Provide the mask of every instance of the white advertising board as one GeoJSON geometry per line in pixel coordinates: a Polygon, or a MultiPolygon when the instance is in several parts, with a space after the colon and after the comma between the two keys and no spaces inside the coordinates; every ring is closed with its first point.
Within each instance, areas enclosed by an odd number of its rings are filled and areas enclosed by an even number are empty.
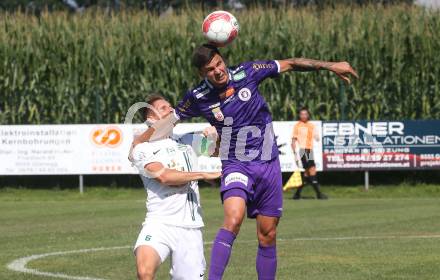
{"type": "MultiPolygon", "coordinates": [[[[138,131],[145,129],[145,125],[105,124],[90,124],[84,125],[0,125],[0,175],[47,175],[88,174],[136,174],[137,170],[132,166],[128,159],[128,153],[134,134],[138,131]]],[[[295,170],[296,166],[290,146],[294,122],[274,122],[274,128],[281,154],[280,159],[283,172],[289,172],[295,170]]],[[[177,135],[201,131],[210,124],[204,123],[180,123],[173,131],[177,135]]],[[[201,156],[199,160],[199,169],[206,171],[219,170],[221,166],[220,159],[201,156]]],[[[315,142],[315,159],[318,169],[322,171],[322,146],[320,142],[315,142]]],[[[319,129],[321,132],[321,122],[315,122],[319,129]]]]}

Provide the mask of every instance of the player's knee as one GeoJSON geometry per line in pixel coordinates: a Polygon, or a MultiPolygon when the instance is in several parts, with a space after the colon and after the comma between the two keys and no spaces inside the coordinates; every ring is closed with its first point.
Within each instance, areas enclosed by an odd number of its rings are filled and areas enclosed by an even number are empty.
{"type": "Polygon", "coordinates": [[[237,235],[239,233],[240,229],[243,219],[237,215],[238,216],[232,215],[230,216],[225,217],[223,226],[225,229],[234,233],[237,235]]]}
{"type": "Polygon", "coordinates": [[[276,231],[276,227],[266,230],[259,230],[258,233],[258,238],[260,245],[265,246],[270,246],[275,244],[276,240],[276,236],[277,232],[276,231]]]}
{"type": "Polygon", "coordinates": [[[154,279],[155,271],[155,270],[153,267],[145,265],[141,265],[137,267],[137,276],[139,280],[150,280],[154,279]]]}

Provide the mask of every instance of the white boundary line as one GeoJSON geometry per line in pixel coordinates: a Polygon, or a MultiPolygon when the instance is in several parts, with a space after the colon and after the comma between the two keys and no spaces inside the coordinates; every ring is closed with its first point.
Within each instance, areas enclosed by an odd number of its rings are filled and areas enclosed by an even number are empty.
{"type": "Polygon", "coordinates": [[[386,240],[389,239],[435,239],[440,238],[440,234],[438,235],[410,235],[406,236],[400,235],[393,235],[371,236],[359,236],[337,237],[318,237],[302,238],[298,238],[288,239],[278,238],[277,241],[332,241],[357,240],[380,239],[386,240]]]}
{"type": "MultiPolygon", "coordinates": [[[[86,277],[76,276],[72,276],[60,273],[56,273],[40,271],[36,269],[31,269],[26,267],[29,262],[47,257],[83,253],[95,252],[111,250],[129,249],[133,247],[131,246],[117,246],[113,247],[104,247],[65,251],[61,251],[49,253],[32,255],[17,259],[7,265],[8,269],[16,272],[32,274],[32,275],[43,276],[62,279],[77,280],[106,280],[101,278],[86,277]]],[[[381,239],[385,240],[390,239],[435,239],[440,238],[440,234],[438,235],[415,235],[401,236],[397,235],[369,236],[358,236],[336,237],[320,237],[298,238],[278,238],[277,242],[292,241],[333,241],[356,240],[376,240],[381,239]]],[[[241,241],[239,240],[235,243],[256,243],[256,240],[247,240],[241,241]]],[[[206,245],[212,244],[212,242],[203,242],[206,245]]]]}
{"type": "Polygon", "coordinates": [[[32,255],[15,260],[7,265],[7,268],[13,271],[31,274],[34,275],[50,277],[62,279],[81,280],[103,280],[105,279],[88,277],[72,276],[60,273],[43,272],[36,269],[30,269],[26,267],[29,262],[32,261],[52,256],[69,255],[69,254],[84,253],[103,251],[110,250],[127,249],[132,246],[117,246],[115,247],[107,247],[93,248],[77,250],[67,251],[63,251],[41,254],[32,255]]]}

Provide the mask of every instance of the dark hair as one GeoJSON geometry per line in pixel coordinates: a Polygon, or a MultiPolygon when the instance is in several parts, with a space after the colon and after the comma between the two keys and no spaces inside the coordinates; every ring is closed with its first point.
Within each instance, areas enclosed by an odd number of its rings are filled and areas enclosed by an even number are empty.
{"type": "Polygon", "coordinates": [[[311,118],[311,114],[308,108],[309,107],[304,106],[302,107],[297,111],[298,117],[299,120],[300,113],[303,111],[306,111],[308,113],[309,117],[309,119],[311,118]]]}
{"type": "Polygon", "coordinates": [[[221,56],[220,52],[216,46],[209,44],[203,44],[195,49],[193,53],[192,60],[192,62],[193,66],[199,69],[208,64],[213,58],[216,54],[220,55],[221,56]]]}
{"type": "MultiPolygon", "coordinates": [[[[145,101],[147,104],[152,106],[153,103],[158,100],[163,100],[167,101],[167,99],[162,95],[158,93],[154,93],[149,95],[148,95],[145,100],[145,101]]],[[[143,107],[142,110],[142,115],[143,119],[146,119],[147,115],[152,111],[153,111],[151,108],[147,107],[143,107]]]]}

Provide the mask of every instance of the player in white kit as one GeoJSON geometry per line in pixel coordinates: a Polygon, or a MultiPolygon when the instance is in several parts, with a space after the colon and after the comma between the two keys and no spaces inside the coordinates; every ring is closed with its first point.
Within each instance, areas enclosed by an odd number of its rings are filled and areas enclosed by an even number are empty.
{"type": "MultiPolygon", "coordinates": [[[[205,271],[205,263],[202,232],[203,224],[197,180],[212,180],[220,177],[220,172],[197,172],[197,156],[190,145],[183,144],[166,136],[164,139],[138,144],[131,152],[131,160],[140,172],[147,194],[147,214],[134,248],[136,259],[138,279],[144,280],[153,279],[158,266],[171,254],[171,267],[170,274],[172,279],[203,279],[205,271]]],[[[149,122],[153,122],[168,114],[172,109],[171,105],[161,96],[151,96],[147,102],[154,108],[145,110],[145,116],[149,122]]]]}

